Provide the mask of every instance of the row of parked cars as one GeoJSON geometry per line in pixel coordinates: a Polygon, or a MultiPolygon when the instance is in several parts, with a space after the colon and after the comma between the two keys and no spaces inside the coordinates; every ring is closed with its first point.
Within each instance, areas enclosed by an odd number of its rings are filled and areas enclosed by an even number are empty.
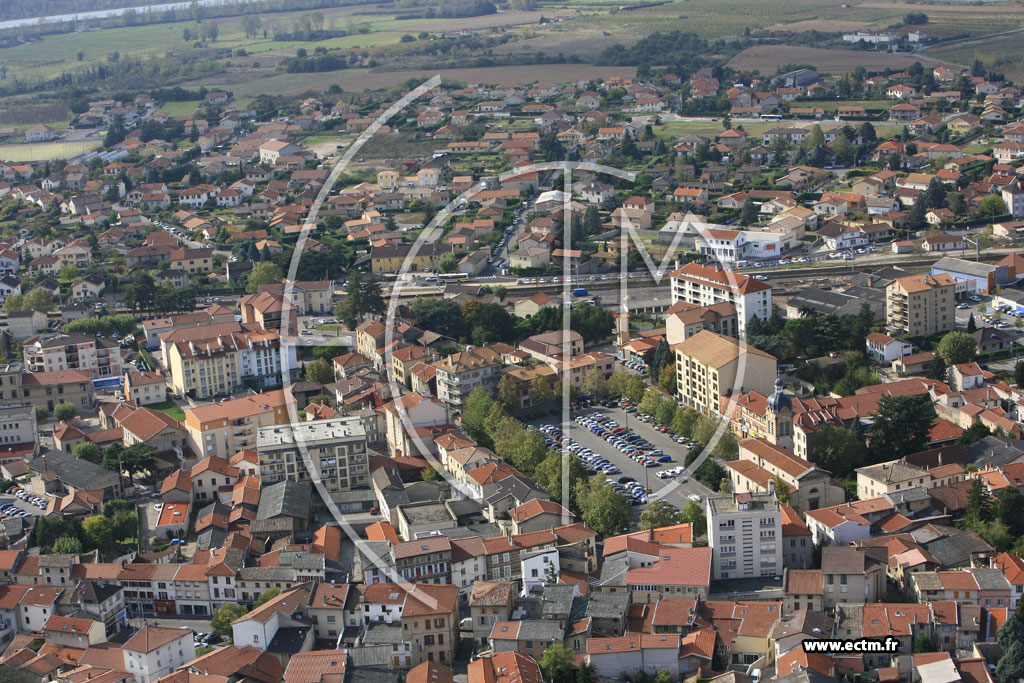
{"type": "MultiPolygon", "coordinates": [[[[595,476],[599,471],[609,475],[620,474],[620,470],[606,459],[590,449],[583,446],[574,440],[563,435],[561,429],[553,425],[542,425],[539,430],[553,441],[555,445],[576,456],[587,470],[588,475],[595,476]]],[[[647,503],[647,491],[630,477],[624,476],[618,480],[608,479],[604,480],[618,493],[626,497],[630,505],[639,505],[647,503]]]]}
{"type": "Polygon", "coordinates": [[[14,487],[7,492],[21,499],[42,509],[47,508],[47,501],[31,492],[19,487],[14,487]]]}
{"type": "Polygon", "coordinates": [[[7,503],[0,506],[0,518],[4,519],[14,517],[26,517],[30,516],[39,517],[38,513],[31,512],[26,510],[23,510],[12,503],[7,503]]]}
{"type": "Polygon", "coordinates": [[[199,632],[193,634],[195,644],[198,646],[208,646],[216,644],[222,641],[222,637],[212,633],[199,632]]]}

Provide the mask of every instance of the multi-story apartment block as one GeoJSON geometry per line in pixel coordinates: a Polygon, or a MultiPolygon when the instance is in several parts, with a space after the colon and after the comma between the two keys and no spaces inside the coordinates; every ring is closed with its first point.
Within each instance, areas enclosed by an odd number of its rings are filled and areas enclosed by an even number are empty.
{"type": "Polygon", "coordinates": [[[766,395],[772,391],[777,375],[777,365],[775,357],[752,346],[741,345],[736,339],[704,330],[671,347],[675,351],[678,395],[683,402],[706,414],[718,413],[721,396],[749,391],[757,391],[766,395]]]}
{"type": "Polygon", "coordinates": [[[278,424],[258,429],[256,442],[261,478],[265,484],[286,480],[299,481],[322,481],[329,492],[346,491],[369,484],[366,442],[366,434],[358,417],[345,417],[294,424],[278,424]]]}
{"type": "Polygon", "coordinates": [[[278,330],[256,330],[223,334],[167,344],[165,363],[170,372],[170,385],[176,395],[201,399],[220,394],[229,393],[242,386],[244,379],[253,379],[265,386],[281,384],[282,354],[289,354],[288,368],[297,368],[296,351],[294,345],[282,345],[278,330]]]}
{"type": "Polygon", "coordinates": [[[489,393],[493,393],[501,376],[502,356],[492,349],[485,347],[468,349],[451,355],[433,364],[436,369],[437,393],[440,400],[452,406],[457,412],[461,410],[468,395],[477,387],[482,387],[489,393]]]}
{"type": "Polygon", "coordinates": [[[909,275],[895,279],[886,287],[886,319],[888,333],[894,336],[909,335],[927,335],[953,330],[955,323],[955,294],[956,282],[952,276],[943,273],[934,275],[924,274],[909,275]]]}
{"type": "Polygon", "coordinates": [[[256,448],[257,432],[262,427],[285,424],[289,422],[287,403],[295,402],[287,390],[276,390],[264,393],[187,409],[185,423],[188,434],[188,444],[201,459],[217,454],[229,458],[240,450],[256,448]]]}
{"type": "Polygon", "coordinates": [[[119,344],[113,340],[79,334],[41,334],[26,340],[23,349],[25,368],[31,372],[49,372],[65,370],[78,370],[89,371],[93,378],[120,376],[122,362],[119,344]]]}
{"type": "Polygon", "coordinates": [[[780,505],[773,492],[767,493],[740,493],[709,496],[706,503],[708,524],[709,545],[712,551],[712,579],[730,579],[780,575],[782,571],[782,526],[780,505]]]}
{"type": "Polygon", "coordinates": [[[698,306],[711,306],[722,302],[732,304],[736,311],[739,332],[743,332],[751,319],[755,316],[763,322],[771,316],[771,287],[765,282],[737,273],[695,263],[689,263],[671,273],[671,292],[673,304],[682,301],[698,306]]]}

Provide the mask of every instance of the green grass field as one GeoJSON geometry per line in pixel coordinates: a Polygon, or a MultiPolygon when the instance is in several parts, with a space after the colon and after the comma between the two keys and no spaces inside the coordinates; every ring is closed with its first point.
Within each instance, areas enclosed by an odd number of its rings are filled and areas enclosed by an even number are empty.
{"type": "Polygon", "coordinates": [[[200,103],[199,101],[178,101],[174,102],[165,102],[160,108],[161,111],[173,116],[192,114],[200,103]]]}
{"type": "Polygon", "coordinates": [[[179,421],[184,421],[185,415],[183,408],[172,401],[168,400],[163,402],[147,405],[148,408],[162,412],[179,421]]]}
{"type": "Polygon", "coordinates": [[[0,160],[13,162],[32,161],[43,161],[57,159],[68,159],[100,147],[103,139],[68,142],[57,141],[44,143],[0,145],[0,160]]]}

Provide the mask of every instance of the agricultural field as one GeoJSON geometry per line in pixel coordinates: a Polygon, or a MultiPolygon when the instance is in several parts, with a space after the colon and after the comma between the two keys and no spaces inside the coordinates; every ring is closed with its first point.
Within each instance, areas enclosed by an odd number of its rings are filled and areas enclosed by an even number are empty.
{"type": "Polygon", "coordinates": [[[960,41],[947,45],[939,45],[924,52],[929,57],[964,64],[970,64],[977,59],[992,68],[1005,73],[1008,78],[1015,80],[1024,78],[1024,42],[1020,31],[989,37],[960,41]]]}
{"type": "Polygon", "coordinates": [[[802,46],[774,45],[756,45],[742,51],[728,62],[728,66],[743,70],[758,70],[763,74],[774,74],[782,65],[793,64],[812,64],[822,73],[838,74],[854,71],[859,65],[869,69],[906,68],[919,61],[930,61],[937,64],[942,62],[911,54],[893,54],[869,51],[818,48],[802,46]]]}
{"type": "Polygon", "coordinates": [[[412,78],[425,80],[438,73],[444,78],[464,82],[468,80],[480,80],[486,82],[552,80],[572,80],[578,78],[590,78],[610,75],[631,76],[635,74],[635,67],[595,67],[587,65],[562,64],[542,65],[507,66],[457,69],[415,69],[398,71],[386,70],[352,69],[320,73],[298,74],[276,74],[262,78],[252,77],[247,80],[239,80],[239,74],[230,74],[220,77],[205,79],[185,84],[189,87],[224,87],[241,96],[254,96],[265,93],[299,94],[308,90],[323,90],[335,83],[347,91],[385,88],[400,84],[412,78]]]}
{"type": "Polygon", "coordinates": [[[10,144],[0,145],[0,160],[12,162],[29,161],[38,161],[56,159],[68,159],[98,148],[102,145],[102,138],[94,140],[74,141],[70,142],[62,141],[56,141],[44,143],[20,144],[10,144]]]}

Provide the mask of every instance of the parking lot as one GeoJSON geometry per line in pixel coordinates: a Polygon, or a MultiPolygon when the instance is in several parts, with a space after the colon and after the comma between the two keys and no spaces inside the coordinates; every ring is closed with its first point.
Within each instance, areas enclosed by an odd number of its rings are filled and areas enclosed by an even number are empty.
{"type": "Polygon", "coordinates": [[[15,513],[24,516],[41,516],[45,510],[46,505],[45,498],[38,497],[34,494],[28,493],[24,494],[28,500],[18,497],[13,493],[19,490],[19,486],[11,489],[12,494],[6,494],[0,495],[0,518],[12,517],[15,513]],[[37,505],[30,501],[33,499],[42,500],[44,501],[42,505],[37,505]]]}
{"type": "MultiPolygon", "coordinates": [[[[608,474],[599,471],[591,478],[618,480],[626,475],[653,492],[648,499],[648,503],[661,496],[680,510],[694,496],[702,498],[713,492],[694,479],[688,477],[686,481],[658,478],[657,473],[676,467],[683,467],[689,448],[673,441],[669,435],[660,432],[618,408],[608,408],[597,405],[576,411],[568,424],[558,424],[554,417],[541,417],[530,422],[535,426],[552,424],[560,428],[567,437],[604,458],[619,470],[619,474],[608,474]],[[671,457],[671,462],[659,464],[655,467],[645,467],[584,426],[574,421],[577,415],[589,416],[593,414],[604,415],[629,431],[638,434],[645,439],[656,449],[671,457]]],[[[645,506],[641,504],[633,508],[641,512],[645,506]]],[[[585,463],[588,469],[593,468],[585,463]]]]}
{"type": "Polygon", "coordinates": [[[992,327],[1014,336],[1021,334],[1022,328],[1016,327],[1020,318],[1015,311],[1006,306],[1000,309],[994,308],[991,295],[978,295],[958,302],[955,312],[957,327],[966,328],[969,319],[973,314],[977,327],[992,327]],[[978,309],[982,306],[986,307],[984,313],[978,309]]]}

